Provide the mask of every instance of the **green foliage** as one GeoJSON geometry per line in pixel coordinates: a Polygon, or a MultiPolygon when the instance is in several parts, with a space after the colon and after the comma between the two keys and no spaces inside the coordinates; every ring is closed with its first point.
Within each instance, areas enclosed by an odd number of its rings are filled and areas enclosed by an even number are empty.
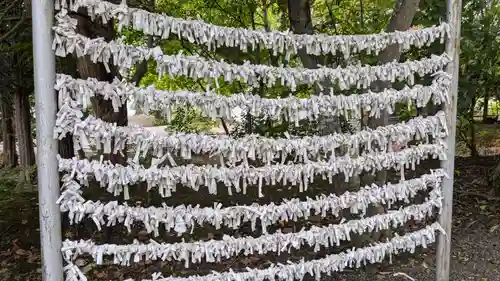
{"type": "Polygon", "coordinates": [[[157,125],[167,125],[167,131],[173,131],[191,133],[207,132],[217,124],[217,122],[208,120],[204,118],[200,117],[199,113],[191,108],[182,107],[176,110],[174,117],[170,123],[157,123],[157,125]]]}
{"type": "Polygon", "coordinates": [[[17,168],[0,168],[0,195],[3,193],[7,193],[12,194],[12,193],[31,189],[33,184],[34,184],[33,180],[36,175],[36,166],[25,169],[17,168]]]}
{"type": "Polygon", "coordinates": [[[403,104],[399,109],[397,113],[399,121],[407,121],[417,115],[417,114],[416,110],[414,106],[408,107],[407,104],[403,104]]]}
{"type": "Polygon", "coordinates": [[[318,31],[335,35],[346,34],[368,34],[380,32],[384,30],[392,14],[394,5],[396,1],[392,0],[385,0],[351,1],[338,1],[316,0],[313,5],[313,18],[320,23],[315,27],[318,31]]]}
{"type": "MultiPolygon", "coordinates": [[[[464,137],[471,131],[473,104],[481,100],[487,91],[492,97],[500,94],[493,89],[500,89],[499,36],[500,32],[499,7],[498,0],[463,0],[462,42],[459,97],[460,129],[464,137]]],[[[189,1],[157,0],[155,12],[162,12],[175,17],[198,18],[217,25],[237,27],[286,31],[290,28],[287,10],[287,1],[251,0],[240,1],[220,0],[197,0],[189,1]]],[[[396,1],[370,0],[359,1],[355,0],[332,1],[317,0],[312,2],[312,15],[315,31],[330,34],[368,34],[384,31],[393,12],[396,1]]],[[[274,65],[285,63],[290,66],[297,66],[301,64],[300,59],[292,56],[287,62],[283,56],[274,57],[266,50],[256,49],[248,53],[242,52],[236,48],[220,48],[216,50],[209,50],[205,47],[190,43],[172,35],[168,40],[158,40],[154,42],[168,54],[184,53],[203,56],[210,59],[218,60],[222,59],[239,64],[246,60],[255,63],[274,65]]],[[[141,85],[153,84],[158,88],[171,91],[175,90],[204,91],[208,88],[213,89],[219,94],[226,95],[249,90],[244,83],[227,83],[221,79],[214,81],[195,80],[183,77],[163,77],[157,80],[154,65],[150,65],[150,72],[143,78],[141,85]]],[[[412,25],[418,28],[437,24],[446,19],[446,2],[437,0],[420,0],[420,6],[412,25]]],[[[174,114],[172,122],[168,123],[159,113],[155,113],[159,124],[166,124],[170,130],[197,130],[189,127],[191,123],[203,128],[216,124],[199,116],[199,112],[189,108],[181,108],[174,114]]],[[[285,122],[275,122],[251,118],[253,132],[272,136],[282,135],[286,132],[294,132],[298,134],[314,133],[316,124],[310,123],[301,123],[298,130],[285,122]]],[[[253,94],[269,98],[285,97],[291,94],[301,97],[307,97],[314,93],[313,87],[301,86],[295,93],[291,93],[288,88],[278,86],[270,88],[264,87],[251,90],[253,94]]],[[[436,41],[428,48],[410,50],[403,59],[413,59],[443,52],[444,46],[436,41]]],[[[148,39],[136,31],[125,29],[120,33],[129,44],[145,45],[148,39]]],[[[342,56],[325,56],[320,58],[323,65],[346,65],[342,56]]],[[[399,120],[407,120],[416,114],[414,107],[401,106],[398,110],[399,120]]],[[[354,57],[362,63],[376,64],[378,59],[373,55],[360,54],[354,57]]],[[[247,125],[243,124],[236,129],[236,134],[246,132],[247,125]]],[[[428,83],[432,78],[425,77],[417,83],[428,83]]],[[[344,94],[356,94],[360,91],[352,90],[344,94]]]]}

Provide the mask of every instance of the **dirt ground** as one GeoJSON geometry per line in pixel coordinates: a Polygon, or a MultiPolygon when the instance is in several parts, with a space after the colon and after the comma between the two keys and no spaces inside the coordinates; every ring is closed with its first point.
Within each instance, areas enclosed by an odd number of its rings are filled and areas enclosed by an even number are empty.
{"type": "MultiPolygon", "coordinates": [[[[452,239],[452,268],[451,281],[484,280],[500,281],[500,198],[495,198],[485,179],[494,165],[498,162],[498,158],[489,157],[476,159],[466,158],[457,158],[455,193],[454,198],[454,217],[452,239]]],[[[30,193],[8,196],[4,190],[0,195],[0,281],[15,280],[41,280],[37,201],[36,194],[30,193]]],[[[393,264],[387,264],[323,278],[323,280],[348,281],[358,281],[387,280],[392,281],[407,280],[430,281],[435,279],[435,255],[433,247],[410,256],[398,257],[393,264]]],[[[109,279],[109,275],[103,276],[95,275],[88,280],[109,279]]],[[[115,280],[122,279],[123,275],[115,280]]]]}

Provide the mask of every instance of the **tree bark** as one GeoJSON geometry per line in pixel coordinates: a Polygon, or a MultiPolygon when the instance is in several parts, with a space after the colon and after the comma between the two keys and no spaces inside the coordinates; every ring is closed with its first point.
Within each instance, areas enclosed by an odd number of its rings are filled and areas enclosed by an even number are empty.
{"type": "Polygon", "coordinates": [[[31,183],[31,177],[30,168],[36,164],[36,160],[34,152],[34,145],[31,133],[31,117],[29,100],[29,96],[22,87],[17,87],[14,97],[15,119],[15,130],[19,154],[19,165],[21,169],[18,180],[19,188],[28,187],[27,191],[32,191],[32,186],[28,185],[24,185],[31,183]]]}
{"type": "MultiPolygon", "coordinates": [[[[311,4],[311,0],[286,0],[281,0],[280,6],[283,7],[287,4],[291,31],[297,34],[314,34],[314,28],[312,23],[311,4]]],[[[338,133],[342,131],[340,124],[340,119],[337,117],[323,117],[318,120],[318,131],[323,135],[338,133]]],[[[333,179],[334,187],[340,192],[354,188],[359,188],[359,177],[351,177],[349,184],[345,182],[344,176],[335,176],[333,179]]],[[[308,54],[304,48],[297,51],[304,67],[312,69],[318,68],[318,62],[325,59],[308,54]]],[[[314,88],[315,94],[320,95],[322,91],[327,91],[333,86],[331,81],[321,81],[321,88],[318,83],[314,88]]],[[[346,151],[340,151],[340,153],[344,153],[346,151]]]]}
{"type": "MultiPolygon", "coordinates": [[[[288,8],[291,28],[295,33],[304,34],[313,34],[313,27],[311,19],[310,0],[288,0],[288,8]]],[[[396,30],[403,31],[408,29],[418,8],[419,0],[398,0],[395,7],[394,12],[386,29],[388,33],[396,30]]],[[[394,60],[399,60],[401,53],[398,45],[396,44],[388,47],[379,54],[379,63],[382,64],[390,62],[394,60]]],[[[319,126],[323,132],[329,133],[338,132],[340,128],[340,123],[338,119],[328,118],[322,120],[324,126],[319,126]]],[[[299,50],[299,56],[304,66],[308,68],[316,68],[320,58],[305,54],[305,50],[299,50]]],[[[368,124],[372,127],[382,126],[388,124],[388,114],[382,114],[381,118],[368,120],[368,124]]],[[[379,81],[371,86],[376,91],[380,91],[390,86],[390,83],[379,81]]],[[[376,182],[383,185],[387,179],[387,175],[385,171],[376,174],[376,182]]],[[[360,183],[360,179],[355,177],[349,183],[348,189],[359,188],[360,183]]],[[[383,205],[376,205],[370,213],[382,213],[385,211],[383,205]]],[[[345,189],[345,184],[337,179],[335,181],[336,188],[345,189]]],[[[364,182],[369,184],[374,181],[373,177],[365,177],[364,182]]],[[[380,233],[376,233],[370,238],[373,240],[380,240],[380,233]]],[[[329,88],[333,85],[328,85],[329,81],[324,81],[323,86],[324,90],[329,88]]],[[[387,237],[391,233],[386,233],[387,237]]]]}
{"type": "MultiPolygon", "coordinates": [[[[64,58],[57,58],[57,63],[56,65],[58,73],[65,73],[70,75],[74,77],[78,76],[76,61],[72,56],[68,56],[64,58]]],[[[61,157],[67,159],[75,157],[75,151],[74,147],[73,134],[68,134],[63,139],[59,140],[58,145],[58,152],[61,157]]],[[[79,154],[80,158],[85,158],[84,152],[80,151],[79,154]]]]}
{"type": "MultiPolygon", "coordinates": [[[[297,34],[314,34],[314,28],[312,23],[311,4],[310,0],[288,0],[288,10],[291,30],[297,34]]],[[[350,177],[347,183],[344,175],[335,175],[332,180],[335,191],[338,194],[348,191],[357,191],[360,187],[360,180],[359,176],[354,176],[350,177]]],[[[323,135],[338,133],[342,133],[341,122],[339,117],[323,116],[318,121],[317,132],[323,135]]],[[[317,57],[306,53],[306,50],[302,49],[298,51],[298,53],[304,67],[313,69],[318,67],[318,62],[326,59],[323,57],[317,57]]],[[[318,95],[334,86],[332,81],[323,81],[315,85],[314,90],[315,94],[318,95]]],[[[362,244],[364,237],[356,237],[351,241],[354,245],[358,246],[362,244]]],[[[343,156],[347,151],[341,148],[337,151],[332,153],[338,153],[343,156]]],[[[359,151],[354,151],[351,156],[356,157],[359,151]]],[[[281,6],[285,6],[282,2],[281,6]]]]}
{"type": "MultiPolygon", "coordinates": [[[[18,158],[16,150],[15,131],[14,133],[13,118],[14,112],[12,104],[10,101],[10,97],[8,100],[5,96],[1,101],[2,127],[3,155],[3,165],[10,168],[14,167],[18,165],[18,158]]],[[[4,93],[3,95],[7,96],[8,94],[4,93]]]]}
{"type": "Polygon", "coordinates": [[[472,157],[476,157],[479,155],[476,144],[476,126],[474,118],[474,111],[477,101],[477,97],[476,92],[474,92],[472,98],[472,100],[469,111],[469,116],[470,136],[469,146],[470,148],[472,157]]]}
{"type": "MultiPolygon", "coordinates": [[[[404,31],[409,29],[418,8],[420,0],[397,0],[394,11],[385,32],[404,31]]],[[[401,56],[400,48],[398,44],[393,44],[384,49],[378,56],[378,63],[383,64],[391,62],[395,60],[399,60],[401,56]]],[[[384,184],[388,181],[387,176],[387,171],[384,170],[376,173],[375,178],[373,176],[369,175],[363,177],[363,184],[371,184],[374,182],[380,186],[384,184]]],[[[388,125],[389,121],[389,115],[384,110],[381,114],[380,118],[369,118],[368,123],[369,127],[374,128],[388,125]]],[[[379,92],[391,86],[391,83],[386,81],[377,81],[370,86],[374,92],[379,92]]],[[[372,236],[373,239],[378,240],[383,236],[388,237],[393,235],[389,229],[388,231],[378,232],[372,236]]],[[[377,204],[373,206],[372,213],[376,214],[385,213],[385,208],[383,205],[377,204]]]]}
{"type": "Polygon", "coordinates": [[[484,99],[483,112],[483,116],[482,118],[483,122],[486,122],[488,117],[489,101],[489,97],[490,97],[488,88],[487,90],[486,88],[484,99]]]}
{"type": "MultiPolygon", "coordinates": [[[[420,0],[398,0],[396,3],[395,8],[388,25],[385,32],[403,31],[408,30],[418,8],[420,0]]],[[[379,64],[383,64],[391,62],[395,60],[399,60],[401,55],[399,44],[394,44],[389,46],[380,53],[378,57],[379,64]]],[[[375,128],[379,126],[384,126],[388,124],[389,120],[389,115],[384,111],[379,118],[369,118],[368,123],[371,128],[375,128]]],[[[379,92],[391,86],[390,82],[384,81],[378,81],[372,84],[372,88],[375,92],[379,92]]],[[[381,185],[387,181],[387,171],[382,171],[376,174],[376,182],[381,185]]],[[[367,184],[371,183],[372,180],[367,180],[367,184]]]]}
{"type": "MultiPolygon", "coordinates": [[[[114,112],[111,102],[112,101],[106,100],[101,96],[97,96],[93,101],[93,107],[94,115],[107,122],[115,123],[119,126],[127,126],[128,122],[127,105],[125,104],[120,107],[119,112],[114,112]]],[[[78,58],[76,64],[79,75],[82,79],[86,79],[92,77],[102,81],[112,82],[112,81],[116,75],[114,67],[109,74],[102,63],[94,64],[88,56],[83,58],[78,58]]],[[[78,25],[77,32],[87,37],[93,38],[97,36],[103,37],[108,41],[113,39],[114,35],[114,31],[113,20],[103,25],[91,22],[88,18],[77,14],[78,25]]],[[[114,163],[126,164],[126,151],[123,151],[124,155],[114,154],[105,156],[114,163]]]]}
{"type": "Polygon", "coordinates": [[[18,142],[20,166],[24,168],[32,166],[36,163],[34,151],[33,139],[31,133],[31,117],[29,100],[29,96],[22,88],[18,88],[14,96],[16,133],[17,141],[18,142]]]}
{"type": "MultiPolygon", "coordinates": [[[[309,0],[288,0],[288,10],[289,16],[290,26],[293,32],[297,34],[314,34],[314,28],[312,22],[311,8],[309,0]]],[[[318,67],[318,62],[317,58],[311,55],[308,55],[304,49],[298,50],[298,54],[305,68],[309,68],[313,69],[318,67]]]]}

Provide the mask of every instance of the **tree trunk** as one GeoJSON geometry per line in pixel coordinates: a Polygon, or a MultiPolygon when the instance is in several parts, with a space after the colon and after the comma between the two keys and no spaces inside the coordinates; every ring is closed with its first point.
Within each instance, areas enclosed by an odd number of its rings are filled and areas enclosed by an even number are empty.
{"type": "MultiPolygon", "coordinates": [[[[409,29],[419,5],[420,0],[398,0],[396,3],[395,8],[388,25],[385,32],[404,31],[409,29]]],[[[393,44],[384,49],[379,55],[378,58],[379,64],[383,64],[391,62],[395,60],[399,60],[401,55],[399,44],[393,44]]],[[[369,118],[368,123],[371,128],[375,128],[379,126],[384,126],[388,124],[389,120],[389,115],[384,110],[379,118],[369,118]]],[[[391,86],[390,82],[384,81],[378,81],[372,84],[372,91],[379,92],[391,86]]],[[[384,184],[387,180],[387,171],[382,171],[377,173],[375,182],[378,184],[384,184]]],[[[370,184],[372,181],[368,178],[366,184],[370,184]]]]}
{"type": "Polygon", "coordinates": [[[488,178],[489,183],[494,187],[495,192],[495,196],[500,197],[500,162],[491,172],[488,178]]]}
{"type": "MultiPolygon", "coordinates": [[[[310,0],[288,0],[288,8],[291,28],[295,33],[304,34],[313,34],[313,27],[311,17],[310,0]]],[[[390,21],[386,29],[387,32],[392,32],[397,30],[403,31],[408,29],[418,8],[419,0],[398,0],[390,21]]],[[[399,60],[401,54],[398,45],[396,44],[388,47],[379,54],[379,63],[382,64],[390,62],[394,60],[399,60]]],[[[338,118],[325,118],[322,120],[323,126],[318,125],[323,132],[330,133],[338,132],[340,128],[340,123],[338,118]]],[[[319,58],[312,56],[306,54],[305,50],[299,50],[299,56],[305,68],[317,68],[319,58]]],[[[380,119],[372,119],[368,122],[371,127],[376,127],[388,124],[388,115],[383,113],[380,119]]],[[[376,180],[377,184],[384,184],[387,180],[387,173],[385,171],[377,173],[376,180]]],[[[381,91],[386,88],[391,84],[380,81],[374,84],[372,88],[376,91],[381,91]]],[[[353,177],[349,183],[348,189],[359,188],[360,182],[359,177],[353,177]]],[[[376,205],[370,213],[375,214],[386,211],[382,205],[376,205]]],[[[347,185],[337,177],[334,184],[341,189],[345,189],[347,185]]],[[[382,233],[374,233],[371,237],[372,240],[379,240],[382,233]]],[[[323,88],[328,89],[332,86],[330,81],[324,81],[323,88]]],[[[374,182],[372,176],[366,184],[374,182]]],[[[390,236],[390,233],[384,232],[385,236],[390,236]]],[[[361,239],[369,238],[365,236],[361,239]]],[[[358,239],[357,243],[361,242],[358,239]]]]}
{"type": "MultiPolygon", "coordinates": [[[[77,15],[73,15],[77,20],[77,32],[88,38],[102,37],[107,41],[111,41],[114,37],[114,23],[113,19],[104,24],[93,22],[86,15],[85,9],[80,9],[77,15]]],[[[126,103],[121,106],[118,113],[114,111],[111,101],[104,100],[103,96],[97,95],[92,101],[92,109],[95,116],[107,122],[115,123],[119,126],[127,126],[128,122],[127,105],[126,103]]],[[[116,75],[116,68],[110,64],[111,72],[107,72],[106,69],[102,63],[93,63],[89,56],[76,58],[76,67],[80,78],[85,79],[90,77],[95,78],[100,81],[112,82],[116,75]]],[[[122,155],[118,154],[112,154],[106,155],[99,151],[96,152],[103,156],[105,160],[110,160],[112,163],[126,165],[127,155],[125,148],[122,155]]],[[[89,194],[90,198],[99,196],[101,189],[89,189],[89,194]]],[[[113,232],[112,228],[106,228],[104,236],[109,240],[113,232]]],[[[78,152],[83,155],[82,151],[78,152]]]]}
{"type": "MultiPolygon", "coordinates": [[[[115,123],[119,126],[127,126],[128,122],[127,105],[125,104],[121,106],[119,112],[114,112],[111,101],[105,99],[101,96],[97,96],[93,101],[93,111],[96,116],[107,122],[115,123]]],[[[115,70],[112,66],[111,73],[108,73],[102,63],[94,64],[88,56],[83,58],[78,58],[76,63],[79,75],[82,79],[86,79],[92,77],[102,81],[112,82],[116,75],[115,70]]],[[[91,22],[88,18],[77,15],[78,25],[77,32],[87,37],[93,38],[97,36],[102,36],[108,41],[113,39],[114,35],[114,26],[112,20],[105,25],[99,25],[91,22]]],[[[126,150],[123,152],[124,156],[117,154],[106,155],[105,157],[112,161],[113,163],[126,164],[126,150]]]]}
{"type": "MultiPolygon", "coordinates": [[[[395,8],[388,25],[385,32],[404,31],[409,29],[419,5],[419,0],[398,0],[396,3],[395,8]]],[[[383,64],[391,62],[395,60],[399,60],[401,55],[399,44],[393,44],[384,49],[378,56],[378,60],[379,64],[383,64]]],[[[375,178],[368,176],[363,177],[364,184],[370,184],[374,182],[380,186],[384,184],[388,181],[387,176],[387,171],[384,170],[376,173],[375,178]]],[[[389,125],[389,115],[384,110],[381,114],[380,118],[368,118],[368,125],[372,128],[389,125]]],[[[384,81],[377,81],[370,86],[374,92],[379,92],[391,86],[390,82],[384,81]]],[[[388,230],[386,231],[376,233],[373,237],[374,239],[379,240],[383,235],[387,238],[392,235],[392,231],[388,230]]],[[[373,213],[377,214],[385,212],[385,207],[379,204],[373,205],[373,213]]]]}
{"type": "MultiPolygon", "coordinates": [[[[292,31],[297,34],[314,34],[314,29],[311,18],[311,8],[309,0],[288,0],[288,9],[290,24],[292,31]]],[[[298,54],[305,68],[318,68],[318,61],[316,57],[307,54],[305,49],[298,50],[298,54]]]]}
{"type": "MultiPolygon", "coordinates": [[[[313,34],[314,32],[312,21],[311,9],[309,0],[288,0],[288,10],[291,30],[295,33],[300,34],[313,34]]],[[[344,175],[338,175],[333,177],[333,186],[337,195],[346,191],[356,192],[360,187],[360,176],[352,176],[347,183],[344,175]]],[[[342,133],[341,122],[340,118],[330,116],[328,117],[321,117],[318,121],[318,132],[323,135],[338,133],[342,133]]],[[[318,62],[326,59],[307,54],[305,49],[297,51],[304,67],[313,69],[318,67],[318,62]]],[[[355,236],[352,240],[353,245],[358,246],[362,244],[364,240],[369,239],[367,236],[355,236]]],[[[330,88],[334,86],[332,81],[320,81],[323,91],[329,91],[330,88]]],[[[319,85],[315,85],[314,92],[318,95],[322,93],[319,85]]],[[[340,149],[336,152],[343,156],[346,152],[345,149],[340,149]]],[[[351,156],[356,157],[358,153],[356,150],[351,156]]],[[[283,3],[279,5],[283,6],[283,3]]]]}
{"type": "MultiPolygon", "coordinates": [[[[3,155],[4,158],[2,164],[7,167],[11,168],[18,165],[18,158],[16,150],[16,144],[14,128],[13,123],[13,118],[14,112],[11,101],[5,97],[1,101],[2,127],[3,155]]],[[[6,97],[9,94],[4,93],[6,97]]]]}
{"type": "Polygon", "coordinates": [[[16,134],[17,140],[19,147],[20,167],[27,167],[35,165],[36,161],[34,151],[33,141],[31,133],[31,116],[30,109],[29,98],[28,94],[24,93],[23,89],[19,88],[16,92],[14,101],[15,105],[15,110],[16,134]]]}
{"type": "Polygon", "coordinates": [[[482,117],[483,122],[486,122],[488,117],[489,101],[489,97],[490,97],[488,88],[486,90],[484,96],[483,116],[482,117]]]}
{"type": "Polygon", "coordinates": [[[477,97],[476,92],[474,92],[472,98],[472,100],[469,111],[469,116],[470,136],[469,145],[471,152],[471,156],[476,158],[479,154],[477,150],[476,141],[476,132],[474,116],[474,111],[477,101],[477,97]]]}
{"type": "Polygon", "coordinates": [[[21,185],[31,182],[30,168],[36,164],[36,160],[34,152],[34,148],[33,139],[31,133],[31,117],[29,99],[29,95],[25,93],[23,88],[18,87],[14,96],[15,118],[15,129],[18,146],[19,156],[19,163],[22,170],[19,177],[19,182],[21,185]]]}
{"type": "MultiPolygon", "coordinates": [[[[60,58],[61,57],[56,58],[56,71],[59,73],[65,73],[74,77],[78,77],[77,67],[75,58],[71,56],[66,56],[68,57],[60,58]]],[[[58,152],[61,157],[67,159],[75,157],[75,152],[73,138],[73,134],[69,134],[62,139],[58,141],[58,152]]],[[[79,151],[80,158],[85,158],[83,151],[79,151]]]]}

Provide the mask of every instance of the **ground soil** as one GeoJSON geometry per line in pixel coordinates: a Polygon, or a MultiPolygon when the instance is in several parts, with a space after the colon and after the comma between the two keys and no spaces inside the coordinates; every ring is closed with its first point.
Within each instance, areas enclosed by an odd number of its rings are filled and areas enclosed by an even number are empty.
{"type": "MultiPolygon", "coordinates": [[[[489,157],[476,159],[466,158],[457,158],[457,165],[454,201],[454,212],[452,242],[452,265],[451,281],[484,280],[500,281],[500,198],[494,197],[492,190],[486,179],[494,165],[498,163],[498,158],[489,157]]],[[[32,193],[9,195],[4,191],[0,200],[0,281],[7,280],[41,280],[37,200],[36,194],[32,193]]],[[[391,281],[406,280],[430,281],[435,279],[435,252],[434,247],[420,251],[414,255],[399,257],[395,259],[393,264],[385,264],[375,267],[370,267],[360,270],[356,270],[322,279],[340,281],[349,280],[356,281],[387,280],[391,281]]],[[[128,275],[117,273],[118,267],[97,268],[93,269],[94,273],[89,276],[89,280],[120,280],[128,275]],[[109,273],[111,268],[114,273],[109,273]]],[[[78,232],[73,228],[65,227],[65,237],[82,236],[87,236],[87,231],[78,232]]],[[[244,264],[244,260],[232,261],[238,264],[244,264]]],[[[141,272],[142,277],[148,276],[149,272],[141,272]]],[[[144,266],[143,270],[148,271],[152,268],[144,266]]],[[[264,260],[268,257],[261,257],[260,261],[264,260]]]]}

